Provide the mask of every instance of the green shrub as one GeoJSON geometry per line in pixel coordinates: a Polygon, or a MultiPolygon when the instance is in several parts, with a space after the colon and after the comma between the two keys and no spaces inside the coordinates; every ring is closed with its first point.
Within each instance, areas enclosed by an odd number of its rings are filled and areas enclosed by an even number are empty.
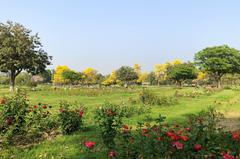
{"type": "Polygon", "coordinates": [[[20,92],[7,99],[6,100],[1,106],[0,126],[1,135],[3,135],[4,140],[8,143],[10,143],[14,136],[19,135],[23,135],[26,131],[26,126],[25,128],[26,122],[26,117],[28,113],[29,104],[26,98],[27,98],[25,93],[21,92],[20,92]]]}
{"type": "Polygon", "coordinates": [[[118,139],[119,141],[117,145],[114,150],[117,154],[117,158],[134,158],[138,159],[147,158],[151,159],[160,158],[171,158],[176,159],[189,158],[207,158],[232,159],[239,158],[240,152],[240,133],[238,132],[236,133],[226,132],[218,126],[218,122],[220,121],[223,116],[214,109],[210,108],[208,111],[204,111],[196,115],[189,116],[189,122],[185,125],[180,125],[174,124],[170,125],[163,123],[165,118],[161,116],[156,120],[156,124],[140,123],[136,131],[136,132],[132,130],[126,125],[122,128],[122,132],[118,139]]]}
{"type": "Polygon", "coordinates": [[[1,100],[0,133],[4,144],[10,144],[19,145],[26,144],[34,142],[43,138],[43,134],[57,128],[57,121],[53,118],[51,114],[48,110],[51,106],[41,104],[30,107],[26,94],[20,90],[14,95],[8,98],[1,100]]]}
{"type": "Polygon", "coordinates": [[[77,131],[81,130],[83,127],[83,116],[85,109],[85,108],[81,106],[77,108],[71,109],[70,107],[74,106],[72,105],[74,104],[70,103],[64,101],[60,103],[60,107],[59,111],[60,111],[58,115],[60,124],[61,130],[63,134],[70,134],[77,131]]]}
{"type": "Polygon", "coordinates": [[[29,112],[27,116],[26,117],[26,125],[28,133],[29,134],[34,137],[34,136],[38,137],[37,136],[41,137],[44,131],[45,132],[50,132],[53,130],[58,128],[58,123],[55,117],[50,113],[49,109],[51,109],[51,106],[44,104],[39,103],[38,105],[35,105],[31,107],[29,107],[29,112]]]}
{"type": "Polygon", "coordinates": [[[122,119],[124,116],[125,115],[124,112],[119,109],[118,110],[118,106],[110,103],[106,103],[100,107],[96,110],[96,115],[95,117],[100,129],[103,142],[108,149],[113,149],[115,146],[115,142],[114,140],[116,136],[119,132],[120,127],[121,129],[122,123],[122,119]]]}
{"type": "Polygon", "coordinates": [[[124,116],[129,118],[130,117],[134,115],[141,115],[147,113],[149,113],[151,109],[151,107],[149,106],[144,105],[140,103],[140,104],[137,103],[133,104],[129,104],[129,105],[125,103],[121,103],[121,104],[115,106],[117,107],[119,111],[123,112],[124,116]]]}
{"type": "Polygon", "coordinates": [[[149,105],[169,105],[173,104],[177,102],[177,99],[175,97],[171,96],[158,96],[148,90],[144,89],[139,93],[139,101],[144,104],[149,105]]]}

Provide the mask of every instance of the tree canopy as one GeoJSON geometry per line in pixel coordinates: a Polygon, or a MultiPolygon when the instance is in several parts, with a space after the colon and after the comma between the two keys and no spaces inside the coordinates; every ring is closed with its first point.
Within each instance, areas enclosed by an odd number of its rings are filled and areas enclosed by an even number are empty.
{"type": "Polygon", "coordinates": [[[117,79],[123,82],[125,82],[125,84],[128,84],[130,82],[138,79],[138,75],[137,74],[132,67],[127,66],[123,66],[121,67],[116,71],[117,79]]]}
{"type": "Polygon", "coordinates": [[[240,54],[239,50],[230,47],[226,45],[224,45],[220,46],[208,47],[202,50],[195,54],[195,62],[198,67],[202,70],[209,73],[214,76],[218,84],[218,87],[221,87],[221,80],[222,76],[228,73],[232,73],[232,74],[236,73],[240,73],[240,54]]]}
{"type": "Polygon", "coordinates": [[[18,23],[14,23],[9,21],[5,24],[0,22],[0,71],[3,72],[9,73],[10,79],[10,88],[13,92],[14,88],[15,80],[16,76],[24,70],[30,73],[35,74],[41,73],[45,70],[46,66],[51,64],[50,61],[52,57],[47,54],[42,48],[42,45],[39,38],[38,34],[32,35],[32,31],[26,28],[22,25],[18,23]]]}
{"type": "Polygon", "coordinates": [[[168,68],[167,75],[168,79],[176,81],[179,86],[181,86],[181,85],[184,80],[191,79],[195,79],[197,76],[197,71],[193,64],[191,63],[180,63],[182,64],[177,64],[172,66],[168,68]]]}

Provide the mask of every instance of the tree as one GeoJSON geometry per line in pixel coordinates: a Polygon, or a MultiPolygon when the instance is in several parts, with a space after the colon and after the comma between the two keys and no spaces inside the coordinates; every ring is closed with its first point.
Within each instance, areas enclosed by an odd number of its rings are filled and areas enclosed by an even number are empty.
{"type": "Polygon", "coordinates": [[[46,70],[40,74],[44,79],[44,83],[51,83],[53,74],[53,70],[48,69],[46,70]]]}
{"type": "Polygon", "coordinates": [[[195,54],[195,62],[200,69],[212,75],[215,79],[218,87],[221,87],[221,79],[225,74],[230,73],[232,74],[236,73],[240,73],[240,54],[239,50],[230,47],[226,45],[224,45],[220,46],[208,47],[195,54]]]}
{"type": "Polygon", "coordinates": [[[178,85],[179,86],[181,87],[183,81],[187,80],[188,79],[195,79],[197,76],[197,71],[195,67],[192,63],[184,63],[180,64],[174,65],[168,68],[167,74],[167,78],[171,80],[174,80],[178,85]]]}
{"type": "Polygon", "coordinates": [[[132,67],[127,66],[123,66],[121,67],[116,71],[117,79],[125,83],[126,87],[129,83],[130,82],[138,79],[138,75],[137,74],[132,67]]]}
{"type": "Polygon", "coordinates": [[[39,38],[38,34],[32,35],[31,33],[32,31],[26,28],[22,25],[18,23],[14,23],[9,21],[5,24],[0,22],[0,71],[8,73],[10,77],[10,91],[14,91],[15,80],[18,75],[24,70],[29,73],[36,74],[43,72],[45,70],[46,66],[51,64],[50,61],[52,57],[47,55],[47,53],[42,49],[42,45],[39,38]]]}
{"type": "Polygon", "coordinates": [[[116,71],[114,71],[109,75],[108,75],[104,81],[101,83],[106,86],[117,84],[117,78],[116,71]]]}
{"type": "Polygon", "coordinates": [[[93,84],[97,83],[97,75],[98,73],[95,69],[91,68],[86,68],[83,72],[84,76],[84,80],[87,85],[93,84]]]}
{"type": "Polygon", "coordinates": [[[141,66],[138,64],[134,64],[133,67],[134,71],[139,75],[141,72],[141,66]]]}
{"type": "Polygon", "coordinates": [[[70,71],[70,68],[67,66],[57,66],[57,67],[53,76],[53,83],[59,85],[65,84],[69,81],[65,79],[64,80],[63,74],[62,76],[63,72],[68,71],[70,71]]]}
{"type": "Polygon", "coordinates": [[[159,82],[158,81],[156,77],[155,72],[151,71],[153,72],[151,72],[148,74],[147,81],[148,81],[150,85],[155,85],[159,82]]]}
{"type": "Polygon", "coordinates": [[[148,77],[148,73],[146,72],[142,72],[144,73],[139,73],[138,76],[137,83],[140,84],[141,84],[147,81],[148,77]]]}
{"type": "Polygon", "coordinates": [[[156,64],[154,67],[154,71],[156,78],[158,86],[160,83],[160,81],[164,80],[166,77],[167,66],[169,65],[166,64],[156,64]]]}
{"type": "Polygon", "coordinates": [[[72,70],[65,70],[64,72],[63,70],[62,76],[64,80],[68,81],[72,84],[76,84],[82,79],[83,75],[80,73],[76,72],[72,70]]]}

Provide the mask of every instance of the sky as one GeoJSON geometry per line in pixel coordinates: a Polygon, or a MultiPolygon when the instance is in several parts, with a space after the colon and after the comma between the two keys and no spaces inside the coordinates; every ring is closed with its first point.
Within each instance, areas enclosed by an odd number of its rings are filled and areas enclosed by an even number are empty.
{"type": "Polygon", "coordinates": [[[93,67],[103,74],[107,74],[123,65],[131,66],[136,63],[141,64],[143,71],[148,71],[153,70],[154,65],[175,59],[180,59],[184,61],[192,61],[195,53],[206,47],[211,46],[227,44],[240,50],[240,0],[67,0],[0,0],[0,22],[4,23],[9,20],[23,24],[26,27],[39,34],[45,50],[53,57],[51,69],[59,65],[66,65],[77,71],[81,71],[88,67],[93,67]]]}

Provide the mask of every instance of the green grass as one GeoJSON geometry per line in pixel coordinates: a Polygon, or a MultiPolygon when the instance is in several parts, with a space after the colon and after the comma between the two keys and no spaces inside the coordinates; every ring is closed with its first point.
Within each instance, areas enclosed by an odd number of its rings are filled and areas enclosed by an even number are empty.
{"type": "MultiPolygon", "coordinates": [[[[58,105],[61,100],[72,101],[76,101],[82,103],[89,110],[85,117],[85,121],[86,125],[89,129],[83,132],[79,132],[73,135],[65,136],[58,136],[52,140],[46,141],[28,148],[15,148],[11,147],[7,150],[4,150],[1,154],[4,158],[23,159],[36,159],[34,158],[59,159],[61,158],[68,159],[90,158],[81,151],[81,145],[84,140],[93,140],[99,142],[99,134],[95,125],[93,114],[96,107],[102,104],[106,101],[113,102],[113,103],[128,102],[129,97],[137,97],[138,93],[142,88],[139,87],[127,90],[118,88],[114,89],[96,89],[90,90],[86,88],[84,89],[59,90],[49,89],[44,89],[40,91],[28,91],[29,99],[32,104],[43,103],[47,103],[53,106],[52,110],[55,114],[58,110],[58,105]]],[[[167,116],[167,122],[184,122],[187,114],[196,113],[209,107],[209,106],[213,106],[223,113],[229,118],[240,118],[240,89],[232,89],[230,90],[222,90],[209,95],[204,95],[204,94],[194,98],[188,97],[179,97],[176,104],[168,106],[152,106],[151,112],[147,114],[135,115],[130,118],[124,120],[125,124],[136,125],[138,120],[143,120],[146,115],[150,115],[152,117],[156,117],[160,114],[167,116]]],[[[174,95],[176,89],[172,87],[150,87],[149,89],[158,95],[174,95]]],[[[8,96],[9,93],[7,88],[0,88],[0,96],[8,96]]],[[[181,92],[191,92],[196,88],[184,88],[178,91],[181,92]]],[[[107,158],[101,154],[95,154],[95,158],[107,158]]],[[[202,91],[201,89],[197,91],[202,91]]]]}

